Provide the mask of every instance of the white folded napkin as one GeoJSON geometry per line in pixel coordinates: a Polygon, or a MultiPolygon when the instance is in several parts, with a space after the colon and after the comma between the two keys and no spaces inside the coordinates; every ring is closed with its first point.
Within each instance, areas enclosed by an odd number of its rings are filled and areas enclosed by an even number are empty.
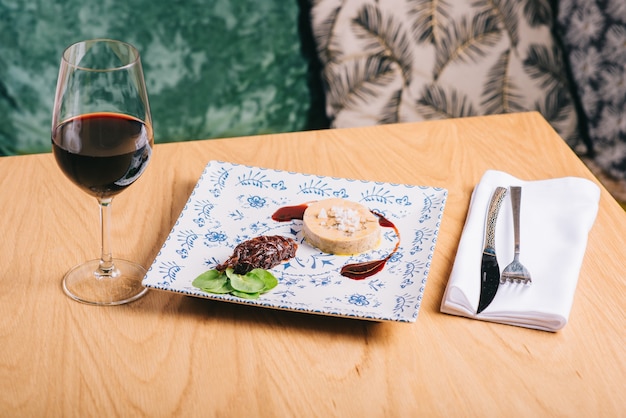
{"type": "MultiPolygon", "coordinates": [[[[594,183],[586,179],[570,177],[535,181],[523,181],[503,172],[491,170],[485,173],[473,192],[468,214],[449,281],[442,302],[441,311],[449,314],[554,332],[563,328],[568,320],[587,243],[588,235],[597,215],[600,190],[594,183]],[[501,284],[494,299],[488,307],[480,313],[476,314],[480,293],[480,277],[487,209],[494,190],[498,187],[522,186],[520,225],[520,262],[531,272],[532,285],[514,284],[501,284]]],[[[498,263],[501,272],[513,260],[514,252],[513,222],[511,203],[508,190],[501,207],[496,225],[495,244],[498,263]]]]}

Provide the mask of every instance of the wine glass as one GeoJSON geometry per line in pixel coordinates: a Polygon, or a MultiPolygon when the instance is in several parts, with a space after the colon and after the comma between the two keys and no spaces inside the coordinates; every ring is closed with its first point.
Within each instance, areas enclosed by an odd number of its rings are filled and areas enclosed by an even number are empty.
{"type": "Polygon", "coordinates": [[[52,150],[57,163],[66,176],[83,191],[97,199],[100,209],[101,240],[101,259],[90,260],[71,269],[63,278],[63,288],[66,294],[77,301],[98,305],[117,305],[133,301],[144,295],[147,289],[140,284],[147,271],[141,265],[125,260],[113,258],[110,241],[111,205],[113,197],[135,182],[145,170],[151,157],[153,144],[153,131],[149,105],[139,53],[131,44],[107,39],[96,39],[79,42],[70,46],[63,52],[56,89],[52,122],[52,150]]]}

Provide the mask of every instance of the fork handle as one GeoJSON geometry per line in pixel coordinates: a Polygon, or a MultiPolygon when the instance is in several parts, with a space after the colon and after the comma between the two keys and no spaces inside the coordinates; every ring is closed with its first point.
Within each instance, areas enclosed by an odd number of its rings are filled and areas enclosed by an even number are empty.
{"type": "Polygon", "coordinates": [[[516,255],[520,253],[520,223],[521,191],[521,187],[517,186],[511,186],[510,189],[511,195],[512,209],[513,215],[514,237],[514,251],[516,255]]]}

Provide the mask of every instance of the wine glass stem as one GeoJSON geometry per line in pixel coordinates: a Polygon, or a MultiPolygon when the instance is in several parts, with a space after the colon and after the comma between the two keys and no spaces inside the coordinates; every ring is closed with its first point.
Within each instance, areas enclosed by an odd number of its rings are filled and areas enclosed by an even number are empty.
{"type": "Polygon", "coordinates": [[[98,199],[100,207],[101,233],[101,254],[99,268],[95,275],[99,276],[113,276],[115,268],[113,262],[110,233],[111,227],[111,214],[112,198],[104,198],[102,199],[98,199]]]}

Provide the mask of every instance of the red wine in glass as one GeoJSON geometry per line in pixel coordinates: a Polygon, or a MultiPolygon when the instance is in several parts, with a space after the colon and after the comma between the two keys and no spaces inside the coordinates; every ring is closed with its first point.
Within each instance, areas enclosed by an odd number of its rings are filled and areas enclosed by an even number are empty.
{"type": "Polygon", "coordinates": [[[142,121],[130,116],[114,113],[96,113],[76,117],[66,121],[54,129],[52,136],[52,147],[57,163],[66,176],[87,193],[100,198],[110,197],[120,192],[138,179],[147,166],[151,156],[153,140],[151,129],[142,121]]]}

